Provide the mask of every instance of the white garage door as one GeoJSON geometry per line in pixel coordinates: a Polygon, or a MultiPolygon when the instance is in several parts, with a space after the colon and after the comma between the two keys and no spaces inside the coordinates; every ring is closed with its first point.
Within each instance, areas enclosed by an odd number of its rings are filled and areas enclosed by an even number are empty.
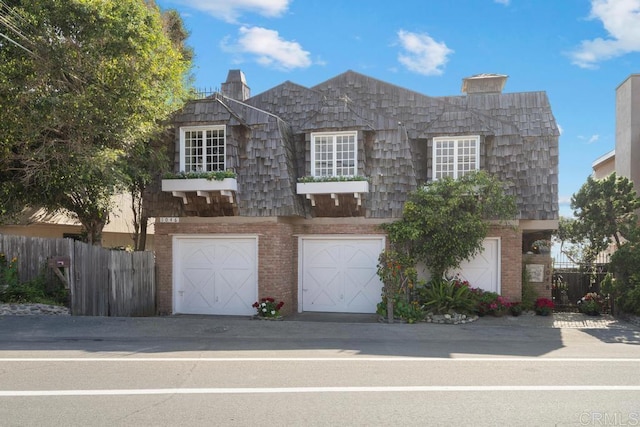
{"type": "Polygon", "coordinates": [[[474,287],[493,292],[500,293],[500,240],[497,238],[486,238],[483,243],[484,250],[470,261],[464,261],[455,273],[459,274],[461,278],[468,281],[474,287]]]}
{"type": "Polygon", "coordinates": [[[256,313],[252,305],[257,299],[257,237],[174,237],[173,245],[174,263],[174,312],[186,314],[237,315],[251,315],[256,313]]]}
{"type": "Polygon", "coordinates": [[[375,313],[377,304],[381,299],[382,285],[376,273],[378,257],[384,247],[384,237],[336,238],[316,238],[302,237],[300,243],[301,277],[300,286],[301,306],[304,311],[359,313],[375,313]]]}

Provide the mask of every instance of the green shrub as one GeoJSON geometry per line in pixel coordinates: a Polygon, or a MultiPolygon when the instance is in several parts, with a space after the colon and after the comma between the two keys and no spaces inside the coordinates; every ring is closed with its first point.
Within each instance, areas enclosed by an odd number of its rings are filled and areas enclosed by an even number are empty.
{"type": "MultiPolygon", "coordinates": [[[[394,297],[394,318],[403,320],[409,323],[414,323],[424,319],[425,315],[418,302],[419,301],[407,301],[404,295],[396,294],[394,297]]],[[[377,304],[377,309],[376,313],[383,317],[387,318],[387,298],[383,296],[382,301],[377,304]]]]}
{"type": "Polygon", "coordinates": [[[58,278],[53,276],[48,280],[46,276],[46,269],[42,270],[39,276],[27,282],[21,283],[18,280],[17,267],[17,259],[13,258],[8,264],[6,262],[4,254],[0,254],[0,302],[7,303],[35,303],[55,305],[68,305],[68,292],[58,278]]]}
{"type": "Polygon", "coordinates": [[[18,284],[17,258],[13,258],[9,261],[4,253],[0,253],[0,292],[6,287],[18,284]]]}
{"type": "Polygon", "coordinates": [[[467,282],[456,280],[449,281],[443,280],[432,280],[430,283],[419,291],[420,298],[425,310],[438,314],[459,313],[468,314],[474,311],[476,304],[476,298],[467,282]]]}
{"type": "Polygon", "coordinates": [[[611,284],[605,283],[606,287],[610,287],[614,296],[614,301],[616,309],[627,313],[640,315],[640,229],[636,229],[633,234],[629,236],[629,241],[621,246],[611,257],[611,266],[615,274],[615,278],[611,284]]]}

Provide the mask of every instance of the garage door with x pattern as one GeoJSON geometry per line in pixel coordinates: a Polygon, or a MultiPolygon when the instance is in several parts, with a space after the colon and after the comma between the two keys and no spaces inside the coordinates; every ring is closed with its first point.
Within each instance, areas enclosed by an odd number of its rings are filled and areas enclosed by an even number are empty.
{"type": "Polygon", "coordinates": [[[384,247],[384,237],[329,238],[317,237],[319,238],[303,237],[300,244],[301,250],[300,261],[301,281],[300,285],[302,305],[302,311],[360,313],[375,313],[377,304],[381,299],[382,284],[377,275],[377,260],[384,247]]]}
{"type": "Polygon", "coordinates": [[[257,237],[192,237],[174,237],[173,245],[174,261],[174,312],[186,314],[238,315],[250,315],[256,313],[252,305],[257,299],[257,237]]]}

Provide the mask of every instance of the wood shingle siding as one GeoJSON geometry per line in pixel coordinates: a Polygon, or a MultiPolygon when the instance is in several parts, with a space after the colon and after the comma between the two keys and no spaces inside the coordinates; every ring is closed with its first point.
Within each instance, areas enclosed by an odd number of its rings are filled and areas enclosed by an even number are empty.
{"type": "MultiPolygon", "coordinates": [[[[504,181],[508,192],[516,196],[521,219],[558,220],[558,129],[545,92],[507,93],[475,93],[462,96],[431,97],[353,72],[348,71],[311,88],[286,82],[242,102],[217,94],[209,98],[190,102],[175,115],[174,170],[179,168],[179,127],[184,126],[223,124],[227,126],[227,168],[236,171],[238,185],[236,215],[251,217],[310,217],[318,214],[320,209],[313,209],[303,195],[296,194],[297,179],[311,173],[311,132],[357,131],[358,151],[357,174],[369,178],[369,192],[363,195],[361,208],[335,209],[336,216],[355,215],[371,218],[400,218],[408,193],[432,179],[432,143],[434,137],[480,135],[480,166],[504,181]]],[[[149,210],[158,216],[175,215],[180,210],[179,199],[152,195],[149,210]]],[[[223,209],[209,215],[227,214],[223,209]]]]}

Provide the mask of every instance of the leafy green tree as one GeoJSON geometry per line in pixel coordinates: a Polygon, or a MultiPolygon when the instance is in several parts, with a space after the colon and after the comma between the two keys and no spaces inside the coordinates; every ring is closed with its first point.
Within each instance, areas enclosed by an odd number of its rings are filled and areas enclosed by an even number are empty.
{"type": "Polygon", "coordinates": [[[616,305],[614,305],[616,312],[623,312],[640,315],[640,227],[635,227],[627,237],[628,240],[611,256],[611,267],[615,274],[615,279],[608,277],[604,282],[610,282],[607,287],[603,282],[603,289],[612,293],[616,305]]]}
{"type": "Polygon", "coordinates": [[[634,190],[633,183],[628,179],[613,173],[605,178],[599,180],[589,176],[581,188],[571,197],[571,207],[574,213],[575,219],[565,230],[570,241],[577,242],[585,241],[589,243],[586,248],[586,260],[592,260],[612,243],[619,249],[622,245],[622,239],[627,237],[637,225],[638,219],[636,212],[640,207],[640,199],[634,190]]]}
{"type": "MultiPolygon", "coordinates": [[[[149,218],[144,207],[144,199],[147,187],[155,178],[157,174],[165,171],[168,160],[166,150],[166,138],[172,138],[166,128],[160,126],[157,131],[146,140],[139,139],[126,154],[123,164],[126,177],[126,188],[131,198],[131,209],[133,221],[133,250],[145,250],[146,245],[148,224],[149,218]]],[[[167,10],[162,12],[162,22],[164,31],[171,41],[174,48],[180,52],[184,61],[192,62],[193,50],[186,43],[189,33],[184,27],[183,22],[178,12],[174,10],[167,10]]],[[[150,7],[156,7],[155,0],[145,0],[150,7]]]]}
{"type": "Polygon", "coordinates": [[[164,120],[181,105],[185,95],[190,57],[184,57],[189,51],[171,39],[167,32],[174,27],[164,21],[158,8],[141,0],[74,0],[62,1],[40,0],[2,2],[0,27],[6,34],[0,46],[0,166],[4,170],[2,188],[24,197],[10,197],[9,201],[30,203],[53,211],[64,208],[77,215],[93,244],[99,242],[109,209],[107,200],[122,187],[124,177],[117,161],[138,144],[148,141],[164,120]],[[10,187],[7,182],[18,182],[18,186],[10,187]]]}
{"type": "Polygon", "coordinates": [[[558,228],[554,233],[554,240],[560,243],[560,252],[566,255],[572,263],[580,264],[588,262],[590,253],[589,246],[589,242],[576,232],[577,222],[575,218],[560,217],[559,221],[558,228]]]}
{"type": "Polygon", "coordinates": [[[502,222],[515,219],[517,212],[515,201],[512,196],[505,194],[502,183],[484,171],[468,174],[458,179],[446,178],[432,182],[412,193],[404,207],[402,219],[384,226],[394,247],[407,253],[418,262],[423,261],[433,278],[441,278],[448,270],[458,267],[463,260],[471,258],[482,250],[482,243],[488,232],[491,220],[502,222]]]}

